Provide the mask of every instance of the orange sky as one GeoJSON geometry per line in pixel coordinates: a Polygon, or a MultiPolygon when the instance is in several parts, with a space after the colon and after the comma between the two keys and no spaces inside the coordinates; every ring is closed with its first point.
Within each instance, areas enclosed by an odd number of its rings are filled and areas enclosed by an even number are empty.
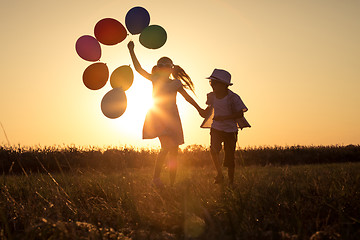
{"type": "MultiPolygon", "coordinates": [[[[158,140],[141,140],[142,124],[146,111],[143,105],[148,103],[151,95],[151,84],[136,73],[133,86],[128,90],[128,108],[123,116],[114,120],[105,117],[100,110],[101,99],[111,88],[109,83],[101,90],[93,91],[86,88],[82,81],[82,73],[90,63],[80,58],[75,52],[75,42],[82,35],[93,35],[94,26],[101,18],[113,17],[125,25],[125,16],[128,10],[135,6],[142,6],[148,10],[151,18],[150,23],[163,26],[168,35],[168,40],[162,48],[155,50],[145,49],[138,41],[138,36],[129,36],[122,42],[114,46],[102,46],[103,55],[100,60],[108,65],[110,72],[122,65],[132,64],[125,44],[130,40],[135,40],[135,50],[144,69],[149,71],[160,57],[168,56],[191,76],[195,84],[196,95],[194,99],[205,109],[206,93],[212,91],[206,79],[214,68],[227,69],[232,75],[232,90],[240,95],[249,109],[246,116],[252,127],[239,132],[239,146],[310,145],[360,144],[360,93],[360,1],[321,0],[309,1],[300,0],[252,1],[231,0],[167,1],[83,1],[15,0],[1,1],[0,16],[0,27],[2,34],[0,49],[1,54],[0,121],[3,125],[11,145],[32,146],[60,145],[158,147],[158,140]]],[[[179,96],[178,101],[185,137],[185,145],[194,144],[209,145],[209,130],[198,128],[202,121],[195,110],[179,96]]],[[[7,144],[7,140],[1,128],[0,144],[7,144]]]]}

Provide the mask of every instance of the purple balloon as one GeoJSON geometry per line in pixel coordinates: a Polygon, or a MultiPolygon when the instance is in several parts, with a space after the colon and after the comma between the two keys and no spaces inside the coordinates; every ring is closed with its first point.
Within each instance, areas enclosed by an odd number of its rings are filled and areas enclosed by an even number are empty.
{"type": "Polygon", "coordinates": [[[133,35],[141,33],[143,29],[145,29],[148,25],[149,27],[150,20],[150,16],[147,10],[141,7],[134,7],[127,12],[125,19],[125,23],[128,30],[133,35]]]}
{"type": "Polygon", "coordinates": [[[89,35],[86,35],[82,36],[77,40],[75,48],[77,53],[81,58],[85,60],[94,62],[99,60],[101,56],[101,47],[98,41],[93,37],[89,35]]]}

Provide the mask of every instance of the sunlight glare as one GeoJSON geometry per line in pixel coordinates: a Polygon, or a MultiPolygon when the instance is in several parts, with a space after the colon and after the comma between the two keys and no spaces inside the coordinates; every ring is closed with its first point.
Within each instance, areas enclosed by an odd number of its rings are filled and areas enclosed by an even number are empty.
{"type": "Polygon", "coordinates": [[[152,96],[152,87],[151,82],[145,79],[135,75],[134,81],[132,86],[126,91],[127,101],[127,108],[123,116],[119,118],[119,124],[116,125],[123,131],[125,130],[128,134],[137,139],[141,140],[142,136],[141,135],[144,121],[147,111],[151,108],[153,103],[152,96]]]}

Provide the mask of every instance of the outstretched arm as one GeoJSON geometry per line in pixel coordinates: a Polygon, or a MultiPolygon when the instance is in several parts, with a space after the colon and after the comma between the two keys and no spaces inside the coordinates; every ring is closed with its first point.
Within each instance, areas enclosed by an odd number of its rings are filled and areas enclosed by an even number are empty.
{"type": "Polygon", "coordinates": [[[204,111],[203,113],[205,114],[201,117],[205,118],[211,114],[210,110],[211,112],[211,108],[209,105],[204,111]]]}
{"type": "Polygon", "coordinates": [[[201,117],[205,118],[207,112],[199,106],[191,96],[186,92],[184,88],[180,88],[178,91],[185,99],[188,102],[196,108],[196,109],[199,113],[201,117]]]}
{"type": "Polygon", "coordinates": [[[134,65],[135,69],[139,74],[148,79],[151,80],[151,74],[150,74],[142,68],[135,54],[134,49],[134,42],[132,41],[130,41],[127,46],[129,46],[128,47],[132,61],[134,65]]]}

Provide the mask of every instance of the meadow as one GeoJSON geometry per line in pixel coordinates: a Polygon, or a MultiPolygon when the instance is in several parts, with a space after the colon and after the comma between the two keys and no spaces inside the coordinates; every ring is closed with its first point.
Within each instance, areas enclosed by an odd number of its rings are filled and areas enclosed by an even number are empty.
{"type": "Polygon", "coordinates": [[[236,183],[234,187],[213,184],[214,171],[208,149],[197,145],[184,148],[179,155],[179,169],[176,183],[171,188],[168,184],[168,172],[165,165],[162,178],[166,186],[162,189],[152,187],[151,180],[157,150],[148,150],[132,148],[82,148],[73,146],[55,147],[34,147],[33,148],[0,146],[0,155],[2,177],[0,183],[0,239],[261,239],[359,239],[360,227],[360,146],[306,146],[245,148],[237,151],[236,183]]]}

